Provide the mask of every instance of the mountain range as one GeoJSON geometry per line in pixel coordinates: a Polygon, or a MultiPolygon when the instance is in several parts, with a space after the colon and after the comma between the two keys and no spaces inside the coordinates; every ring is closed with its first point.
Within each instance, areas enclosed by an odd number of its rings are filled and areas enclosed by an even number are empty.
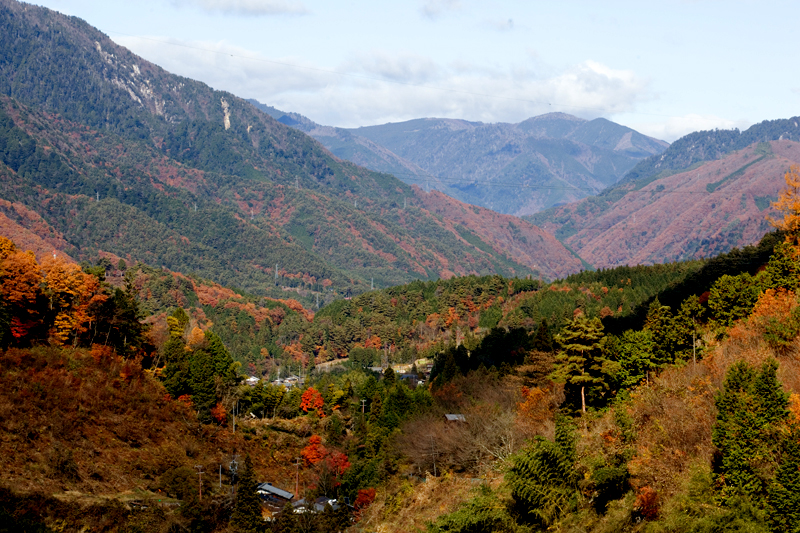
{"type": "Polygon", "coordinates": [[[428,194],[387,174],[374,172],[337,158],[312,138],[275,120],[239,97],[167,72],[119,46],[80,19],[10,0],[0,0],[0,139],[0,195],[6,227],[32,235],[80,260],[108,253],[258,292],[307,291],[344,293],[415,280],[470,274],[558,277],[581,269],[581,262],[550,235],[524,221],[428,194]],[[443,202],[469,215],[452,221],[428,209],[443,202]]]}
{"type": "Polygon", "coordinates": [[[519,216],[534,213],[548,207],[594,195],[618,181],[642,159],[662,153],[669,145],[601,117],[590,121],[562,113],[551,113],[531,118],[516,124],[501,123],[491,124],[450,119],[429,118],[351,129],[322,126],[297,113],[287,113],[252,100],[255,105],[281,122],[308,133],[339,157],[374,170],[391,173],[406,182],[420,185],[427,190],[436,189],[464,202],[519,216]]]}
{"type": "Polygon", "coordinates": [[[599,269],[628,264],[649,264],[708,257],[756,243],[772,228],[766,216],[776,214],[770,209],[780,190],[785,188],[784,175],[791,166],[800,163],[800,142],[785,139],[756,143],[728,153],[717,160],[693,163],[688,170],[681,171],[670,168],[657,174],[636,180],[626,180],[595,197],[544,211],[528,218],[554,234],[587,262],[599,269]]]}

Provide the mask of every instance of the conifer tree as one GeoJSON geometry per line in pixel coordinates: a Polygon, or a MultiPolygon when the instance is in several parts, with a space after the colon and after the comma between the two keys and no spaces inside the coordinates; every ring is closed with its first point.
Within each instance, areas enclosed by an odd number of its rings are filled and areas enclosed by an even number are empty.
{"type": "Polygon", "coordinates": [[[192,393],[192,400],[195,407],[198,411],[199,418],[204,421],[210,420],[210,409],[215,406],[217,400],[216,396],[215,365],[212,357],[205,349],[198,349],[191,356],[189,360],[189,382],[192,393]]]}
{"type": "Polygon", "coordinates": [[[783,443],[780,463],[773,482],[769,488],[768,503],[768,514],[772,531],[777,532],[800,532],[800,429],[795,424],[787,436],[783,439],[783,443]]]}
{"type": "Polygon", "coordinates": [[[587,400],[586,402],[587,388],[601,390],[607,388],[606,370],[603,365],[607,362],[602,353],[602,348],[604,337],[602,324],[598,318],[588,319],[581,313],[573,318],[555,338],[556,342],[560,347],[556,357],[556,367],[553,374],[553,379],[565,382],[580,394],[581,411],[586,412],[587,400]]]}
{"type": "Polygon", "coordinates": [[[239,478],[234,509],[231,519],[231,523],[236,527],[237,531],[250,533],[254,533],[263,530],[264,526],[261,511],[261,503],[257,491],[258,484],[249,453],[245,458],[243,470],[239,478]]]}
{"type": "Polygon", "coordinates": [[[553,352],[553,337],[549,330],[547,320],[543,317],[536,332],[532,345],[532,349],[547,352],[553,352]]]}
{"type": "Polygon", "coordinates": [[[721,454],[714,468],[722,500],[728,502],[732,497],[745,496],[755,500],[763,500],[771,480],[767,477],[775,462],[779,448],[778,427],[788,419],[788,399],[777,379],[777,362],[772,360],[765,363],[758,372],[742,361],[733,365],[726,376],[723,391],[716,396],[715,401],[718,412],[716,424],[712,433],[712,442],[721,454]]]}

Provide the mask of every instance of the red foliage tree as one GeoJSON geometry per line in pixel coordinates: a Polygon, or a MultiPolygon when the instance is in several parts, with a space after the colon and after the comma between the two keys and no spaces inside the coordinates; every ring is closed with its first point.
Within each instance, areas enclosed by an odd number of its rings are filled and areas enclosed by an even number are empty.
{"type": "Polygon", "coordinates": [[[358,521],[361,517],[363,510],[371,504],[376,499],[376,489],[372,488],[368,488],[366,489],[359,489],[357,497],[354,503],[355,514],[355,520],[358,521]]]}
{"type": "Polygon", "coordinates": [[[309,465],[314,465],[320,462],[326,455],[327,451],[321,443],[322,441],[320,436],[316,435],[312,435],[309,440],[309,444],[301,451],[301,455],[306,463],[309,465]]]}
{"type": "Polygon", "coordinates": [[[213,418],[220,424],[224,424],[227,419],[227,412],[221,403],[217,403],[216,406],[211,409],[210,412],[213,418]]]}
{"type": "Polygon", "coordinates": [[[320,392],[310,386],[303,394],[301,398],[301,407],[305,413],[315,409],[319,417],[324,417],[324,413],[323,408],[324,404],[324,400],[320,392]]]}

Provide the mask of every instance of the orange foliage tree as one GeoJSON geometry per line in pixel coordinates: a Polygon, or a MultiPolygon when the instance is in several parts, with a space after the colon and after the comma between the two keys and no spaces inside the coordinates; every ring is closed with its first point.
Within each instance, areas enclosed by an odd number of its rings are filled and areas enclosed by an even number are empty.
{"type": "Polygon", "coordinates": [[[100,305],[106,301],[107,297],[99,281],[96,277],[82,271],[77,264],[66,261],[59,257],[48,257],[42,262],[41,269],[44,274],[44,293],[48,297],[51,310],[55,313],[52,335],[59,344],[65,344],[71,335],[76,337],[87,330],[92,318],[90,310],[100,305]]]}
{"type": "Polygon", "coordinates": [[[323,409],[324,405],[324,400],[320,392],[310,386],[303,394],[301,398],[301,403],[300,407],[307,413],[311,410],[315,410],[320,417],[324,417],[324,413],[323,409]]]}
{"type": "Polygon", "coordinates": [[[314,465],[320,462],[324,457],[326,453],[326,450],[322,444],[322,440],[320,436],[316,435],[312,435],[309,440],[309,444],[301,451],[301,456],[308,465],[314,465]]]}
{"type": "Polygon", "coordinates": [[[31,329],[35,327],[39,313],[37,302],[42,295],[41,288],[42,277],[39,266],[32,252],[19,252],[8,239],[3,239],[2,251],[5,255],[0,262],[0,295],[10,308],[11,314],[11,320],[10,327],[12,336],[18,340],[27,337],[31,329]]]}
{"type": "Polygon", "coordinates": [[[783,214],[783,219],[775,219],[769,217],[770,222],[778,229],[785,231],[795,238],[800,230],[800,166],[796,165],[792,165],[785,175],[786,188],[781,192],[777,201],[772,204],[772,207],[783,214]]]}

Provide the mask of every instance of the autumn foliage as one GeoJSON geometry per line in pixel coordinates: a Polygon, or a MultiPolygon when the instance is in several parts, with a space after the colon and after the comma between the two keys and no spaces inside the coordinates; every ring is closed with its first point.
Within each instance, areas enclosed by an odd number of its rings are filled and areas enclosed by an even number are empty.
{"type": "Polygon", "coordinates": [[[312,435],[309,440],[309,444],[301,451],[301,456],[307,465],[315,465],[321,461],[326,455],[327,451],[323,445],[321,437],[317,435],[312,435]]]}
{"type": "Polygon", "coordinates": [[[316,411],[319,417],[324,417],[324,413],[323,408],[324,404],[324,400],[320,392],[310,386],[303,394],[301,398],[301,404],[300,406],[303,411],[307,413],[310,411],[316,411]]]}
{"type": "Polygon", "coordinates": [[[773,203],[773,207],[784,215],[782,219],[774,219],[770,218],[770,222],[776,227],[792,235],[796,236],[800,228],[800,166],[793,164],[784,176],[786,188],[781,192],[777,201],[773,203]]]}

